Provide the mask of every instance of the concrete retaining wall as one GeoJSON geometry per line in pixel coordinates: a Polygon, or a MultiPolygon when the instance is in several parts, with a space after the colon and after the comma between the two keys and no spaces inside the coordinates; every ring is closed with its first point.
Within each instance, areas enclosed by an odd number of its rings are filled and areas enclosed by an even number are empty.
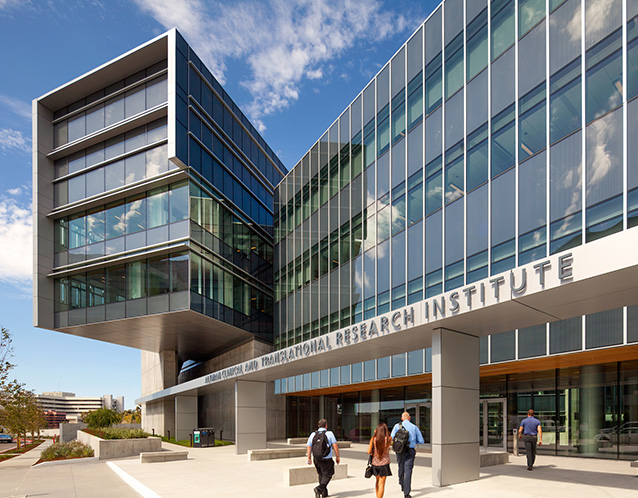
{"type": "Polygon", "coordinates": [[[89,445],[94,449],[95,455],[100,460],[139,455],[142,452],[157,452],[161,451],[161,439],[158,437],[127,439],[105,440],[82,431],[78,431],[78,440],[83,443],[89,445]]]}
{"type": "MultiPolygon", "coordinates": [[[[59,428],[60,442],[68,442],[76,439],[78,431],[86,428],[88,424],[84,423],[62,423],[59,428]]],[[[112,426],[116,428],[131,429],[140,429],[142,424],[136,423],[131,423],[129,424],[115,424],[112,426]]]]}

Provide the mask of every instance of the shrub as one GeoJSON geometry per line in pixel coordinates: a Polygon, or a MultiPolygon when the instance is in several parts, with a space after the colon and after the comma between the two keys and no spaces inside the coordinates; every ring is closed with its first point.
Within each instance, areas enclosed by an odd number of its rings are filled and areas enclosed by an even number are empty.
{"type": "Polygon", "coordinates": [[[152,435],[140,429],[127,429],[108,427],[98,429],[84,429],[85,432],[103,439],[123,439],[146,438],[152,435]]]}
{"type": "Polygon", "coordinates": [[[113,410],[105,408],[101,408],[87,413],[84,417],[84,421],[88,426],[90,428],[96,428],[109,427],[121,421],[121,414],[113,410]]]}
{"type": "Polygon", "coordinates": [[[55,443],[42,451],[40,459],[44,461],[75,458],[92,457],[94,456],[94,452],[91,447],[78,441],[72,441],[68,443],[55,443]]]}

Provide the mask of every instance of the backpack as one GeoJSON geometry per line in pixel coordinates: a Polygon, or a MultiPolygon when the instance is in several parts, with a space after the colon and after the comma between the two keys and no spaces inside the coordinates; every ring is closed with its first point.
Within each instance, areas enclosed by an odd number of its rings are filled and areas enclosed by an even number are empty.
{"type": "Polygon", "coordinates": [[[409,434],[408,430],[404,428],[402,424],[401,424],[393,439],[392,448],[395,452],[399,454],[407,452],[409,448],[409,434]]]}
{"type": "Polygon", "coordinates": [[[330,447],[327,435],[327,431],[316,431],[315,435],[312,441],[312,447],[311,451],[314,458],[317,459],[322,459],[328,456],[330,452],[330,447]]]}

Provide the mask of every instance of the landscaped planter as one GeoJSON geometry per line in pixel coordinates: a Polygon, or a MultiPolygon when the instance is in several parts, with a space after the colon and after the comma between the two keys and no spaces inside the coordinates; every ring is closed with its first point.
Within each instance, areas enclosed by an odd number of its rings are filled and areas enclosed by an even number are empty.
{"type": "Polygon", "coordinates": [[[78,431],[77,437],[80,442],[90,445],[94,449],[95,455],[98,459],[110,459],[138,455],[142,452],[157,452],[161,451],[161,438],[155,437],[128,439],[113,439],[107,440],[94,436],[82,431],[78,431]]]}

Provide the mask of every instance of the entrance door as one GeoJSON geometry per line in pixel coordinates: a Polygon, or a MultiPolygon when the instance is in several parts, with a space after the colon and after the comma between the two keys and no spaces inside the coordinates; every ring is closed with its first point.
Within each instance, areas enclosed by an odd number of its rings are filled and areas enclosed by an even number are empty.
{"type": "Polygon", "coordinates": [[[406,411],[411,415],[411,420],[421,431],[425,444],[430,445],[431,443],[431,402],[412,404],[406,406],[406,411]]]}
{"type": "Polygon", "coordinates": [[[507,451],[507,426],[506,422],[507,408],[507,403],[505,398],[492,398],[479,401],[479,443],[484,452],[488,449],[497,449],[507,451]]]}

